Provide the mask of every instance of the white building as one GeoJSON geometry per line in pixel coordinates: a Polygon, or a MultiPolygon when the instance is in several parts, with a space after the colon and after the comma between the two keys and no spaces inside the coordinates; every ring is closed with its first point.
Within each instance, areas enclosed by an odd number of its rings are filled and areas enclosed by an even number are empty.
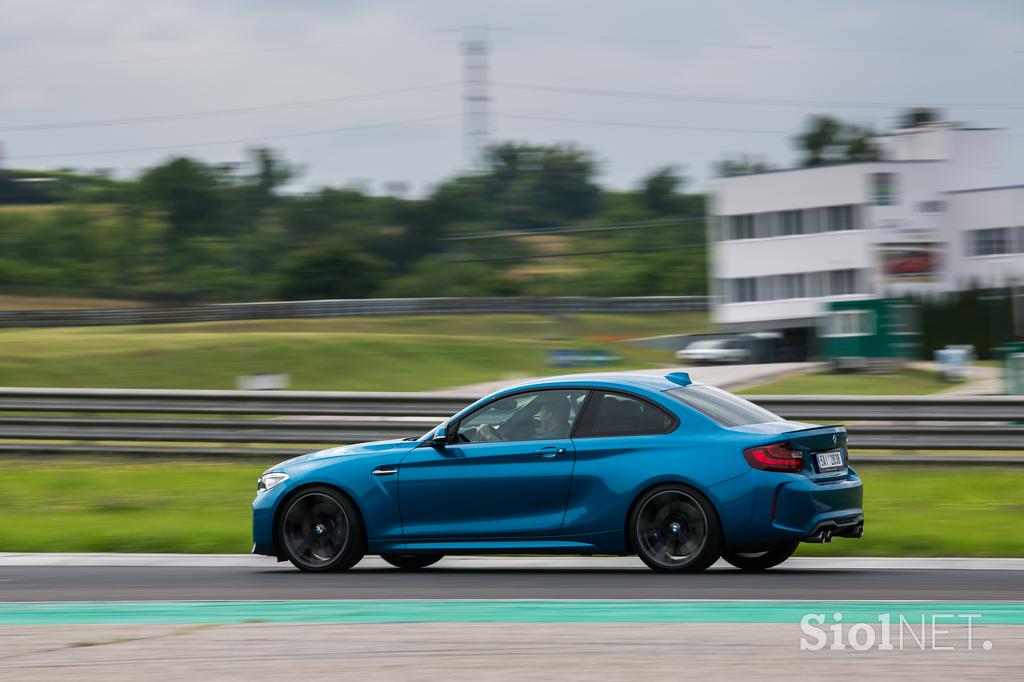
{"type": "Polygon", "coordinates": [[[828,301],[956,290],[972,284],[1002,286],[1013,281],[1024,282],[1024,185],[999,186],[1003,130],[970,128],[927,121],[876,139],[885,160],[767,172],[723,178],[713,195],[711,231],[713,320],[730,331],[790,330],[795,342],[806,336],[828,301]]]}

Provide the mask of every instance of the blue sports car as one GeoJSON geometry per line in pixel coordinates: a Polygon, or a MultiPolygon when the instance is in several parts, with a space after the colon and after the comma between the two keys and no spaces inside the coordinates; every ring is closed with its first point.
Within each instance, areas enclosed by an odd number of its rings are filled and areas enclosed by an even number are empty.
{"type": "Polygon", "coordinates": [[[400,569],[423,569],[447,555],[493,553],[636,554],[654,571],[700,572],[721,557],[742,570],[764,570],[787,560],[801,542],[827,542],[836,537],[858,538],[863,534],[862,482],[848,465],[845,428],[791,422],[718,388],[693,382],[686,373],[664,375],[592,374],[549,378],[502,390],[474,403],[423,436],[334,448],[294,458],[269,469],[260,477],[253,507],[254,552],[286,559],[303,571],[336,571],[351,568],[366,554],[377,554],[400,569]]]}

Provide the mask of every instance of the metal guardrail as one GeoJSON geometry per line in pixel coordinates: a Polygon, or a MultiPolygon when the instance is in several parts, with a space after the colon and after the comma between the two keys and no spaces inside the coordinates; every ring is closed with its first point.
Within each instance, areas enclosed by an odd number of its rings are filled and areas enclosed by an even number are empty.
{"type": "Polygon", "coordinates": [[[745,397],[774,412],[788,418],[812,421],[838,419],[844,422],[867,421],[1019,421],[1024,422],[1024,397],[1017,396],[789,396],[755,395],[745,397]]]}
{"type": "MultiPolygon", "coordinates": [[[[448,393],[273,392],[18,388],[0,388],[0,451],[38,453],[279,457],[332,445],[419,435],[471,402],[474,397],[448,393]]],[[[859,450],[1024,453],[1024,425],[1012,423],[1024,420],[1024,397],[978,397],[754,396],[756,402],[790,419],[847,424],[854,461],[897,463],[934,462],[992,464],[1024,464],[1024,457],[972,455],[856,455],[859,450]]]]}
{"type": "Polygon", "coordinates": [[[234,303],[173,307],[124,308],[77,310],[46,310],[0,311],[0,327],[40,327],[129,325],[251,320],[336,317],[352,316],[513,313],[551,314],[576,313],[624,313],[702,311],[708,309],[708,297],[693,296],[689,297],[655,296],[651,297],[483,297],[344,299],[234,303]]]}

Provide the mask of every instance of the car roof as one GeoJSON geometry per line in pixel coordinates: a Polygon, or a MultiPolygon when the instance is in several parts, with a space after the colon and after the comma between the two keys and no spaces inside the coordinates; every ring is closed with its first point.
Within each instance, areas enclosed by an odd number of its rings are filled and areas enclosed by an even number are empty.
{"type": "MultiPolygon", "coordinates": [[[[518,391],[530,388],[555,387],[566,385],[587,385],[608,388],[618,387],[662,391],[686,386],[688,379],[682,379],[685,373],[679,372],[672,373],[663,371],[659,373],[620,372],[600,372],[569,374],[525,381],[507,388],[506,391],[518,391]]],[[[689,383],[698,384],[701,382],[690,381],[689,383]]]]}

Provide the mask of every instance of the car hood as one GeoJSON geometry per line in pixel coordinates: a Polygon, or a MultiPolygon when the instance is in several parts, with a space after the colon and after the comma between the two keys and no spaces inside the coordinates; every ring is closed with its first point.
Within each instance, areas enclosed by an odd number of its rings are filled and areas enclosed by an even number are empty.
{"type": "Polygon", "coordinates": [[[360,455],[367,455],[385,452],[406,451],[417,446],[420,442],[401,439],[390,439],[335,447],[309,453],[284,461],[272,468],[276,471],[293,464],[313,460],[360,455]]]}

